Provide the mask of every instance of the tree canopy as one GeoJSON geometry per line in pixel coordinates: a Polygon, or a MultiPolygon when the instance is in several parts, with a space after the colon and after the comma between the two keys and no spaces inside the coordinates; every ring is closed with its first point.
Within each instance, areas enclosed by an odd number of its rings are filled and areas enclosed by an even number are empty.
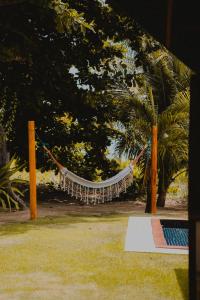
{"type": "MultiPolygon", "coordinates": [[[[148,127],[146,133],[150,134],[150,127],[147,116],[151,119],[152,110],[148,106],[149,101],[148,86],[152,87],[152,95],[154,102],[153,112],[163,116],[164,110],[170,111],[170,107],[180,94],[184,94],[188,87],[189,70],[182,67],[178,62],[163,46],[142,30],[137,23],[103,1],[93,0],[72,1],[50,0],[31,1],[9,0],[0,2],[0,29],[1,35],[0,46],[0,100],[2,107],[0,120],[6,130],[10,151],[17,153],[20,158],[26,160],[28,155],[27,134],[27,121],[33,118],[36,122],[37,132],[42,140],[48,143],[60,160],[72,170],[89,179],[94,179],[99,173],[102,178],[109,177],[117,167],[117,163],[107,158],[107,150],[113,138],[124,140],[124,135],[115,125],[119,122],[126,131],[126,135],[133,132],[133,121],[135,133],[129,136],[131,143],[127,142],[131,155],[134,155],[133,147],[138,147],[147,140],[147,136],[141,134],[137,128],[148,127]]],[[[38,167],[50,168],[39,147],[38,152],[38,167]]]]}
{"type": "MultiPolygon", "coordinates": [[[[11,152],[15,152],[22,158],[27,158],[27,121],[33,118],[36,122],[38,132],[43,140],[48,142],[51,147],[56,146],[57,155],[68,157],[67,162],[73,157],[71,150],[75,144],[83,142],[87,144],[85,160],[91,160],[89,170],[102,167],[103,163],[108,171],[109,162],[105,156],[106,149],[110,142],[109,137],[111,131],[106,124],[110,117],[108,111],[110,104],[97,100],[96,94],[105,88],[107,81],[112,79],[110,65],[115,57],[122,57],[124,49],[118,42],[120,33],[123,27],[119,17],[107,6],[98,1],[52,1],[8,1],[1,3],[0,16],[1,46],[0,59],[0,80],[1,102],[6,99],[6,106],[2,123],[9,119],[10,112],[15,108],[15,120],[8,137],[11,152]],[[70,129],[60,118],[64,117],[66,113],[71,119],[70,129]]],[[[40,167],[40,157],[38,161],[40,167]]]]}

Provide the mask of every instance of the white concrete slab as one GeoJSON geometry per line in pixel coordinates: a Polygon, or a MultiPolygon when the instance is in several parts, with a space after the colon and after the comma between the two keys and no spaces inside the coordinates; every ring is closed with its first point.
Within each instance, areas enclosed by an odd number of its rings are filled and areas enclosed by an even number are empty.
{"type": "Polygon", "coordinates": [[[156,248],[155,245],[153,237],[151,222],[151,218],[152,217],[149,216],[145,217],[129,217],[127,230],[125,242],[125,251],[144,252],[160,253],[173,254],[188,254],[188,250],[182,249],[176,249],[160,248],[156,248]]]}

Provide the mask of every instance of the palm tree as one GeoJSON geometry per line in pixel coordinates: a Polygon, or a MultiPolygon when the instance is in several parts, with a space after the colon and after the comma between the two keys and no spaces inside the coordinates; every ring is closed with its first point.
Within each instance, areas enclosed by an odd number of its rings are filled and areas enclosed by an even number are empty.
{"type": "Polygon", "coordinates": [[[164,207],[166,198],[166,194],[169,186],[173,180],[173,175],[182,168],[187,168],[188,154],[188,131],[189,109],[189,104],[190,100],[189,93],[190,78],[192,73],[190,69],[187,67],[179,60],[171,54],[166,51],[157,50],[151,53],[150,57],[147,57],[146,61],[148,61],[152,74],[145,74],[154,91],[154,96],[158,104],[159,124],[158,122],[159,132],[158,164],[159,168],[158,173],[158,197],[157,206],[164,207]]]}
{"type": "MultiPolygon", "coordinates": [[[[188,131],[189,109],[189,89],[187,88],[179,92],[180,87],[176,89],[176,94],[171,104],[159,110],[156,105],[153,95],[149,87],[145,95],[146,86],[141,88],[137,93],[131,91],[122,81],[116,88],[109,92],[109,93],[115,101],[116,106],[116,110],[118,110],[118,120],[121,120],[121,126],[122,130],[118,132],[118,137],[116,146],[116,150],[120,156],[124,152],[128,158],[133,158],[139,150],[148,140],[151,135],[151,126],[157,122],[158,126],[158,203],[157,201],[158,206],[164,206],[166,197],[166,193],[176,173],[184,168],[187,168],[188,152],[188,131]]],[[[149,208],[150,202],[150,181],[148,178],[147,183],[147,205],[149,208]]],[[[144,173],[146,163],[143,159],[141,166],[144,173]]]]}
{"type": "MultiPolygon", "coordinates": [[[[115,86],[109,87],[109,95],[114,99],[119,123],[121,123],[123,128],[118,134],[116,150],[119,154],[125,153],[131,159],[135,154],[135,150],[139,149],[142,144],[146,143],[151,135],[151,126],[157,122],[158,126],[158,201],[159,206],[165,205],[166,192],[176,173],[181,169],[187,166],[188,152],[187,148],[188,142],[188,125],[189,103],[189,89],[191,70],[171,54],[162,46],[157,49],[150,52],[146,51],[146,46],[150,42],[146,35],[141,42],[141,50],[143,61],[143,71],[136,72],[135,67],[134,56],[125,61],[129,64],[129,70],[132,62],[133,69],[131,72],[132,78],[130,85],[130,76],[127,83],[125,78],[117,82],[115,86]]],[[[150,181],[147,180],[148,207],[150,198],[149,187],[150,181]]],[[[144,160],[142,170],[144,171],[144,160]]]]}
{"type": "Polygon", "coordinates": [[[159,181],[158,182],[158,195],[157,206],[164,207],[166,198],[167,191],[170,185],[174,180],[174,176],[179,172],[188,167],[188,142],[189,120],[189,91],[179,92],[176,97],[174,103],[167,108],[159,117],[159,121],[158,125],[159,131],[158,142],[159,140],[158,153],[158,163],[159,167],[158,174],[159,181]]]}
{"type": "MultiPolygon", "coordinates": [[[[184,168],[187,168],[188,156],[188,138],[189,116],[189,90],[185,91],[179,92],[175,98],[174,102],[165,110],[161,113],[157,115],[158,133],[158,197],[157,206],[165,206],[166,193],[176,174],[184,168]]],[[[130,99],[126,99],[126,110],[129,111],[129,117],[123,122],[124,130],[118,133],[119,137],[116,144],[116,151],[120,154],[125,153],[127,157],[132,159],[136,154],[136,150],[141,148],[148,141],[151,136],[151,128],[155,118],[154,114],[155,112],[150,102],[133,97],[130,99]]],[[[147,162],[144,158],[141,163],[142,172],[144,172],[147,162]]],[[[147,191],[149,194],[149,180],[147,180],[147,191]]],[[[149,195],[147,201],[149,206],[150,202],[149,195]]]]}
{"type": "MultiPolygon", "coordinates": [[[[120,155],[124,154],[130,159],[134,159],[143,146],[147,143],[151,135],[152,124],[155,124],[156,118],[156,111],[152,96],[151,89],[149,89],[146,97],[142,92],[134,95],[132,91],[126,87],[124,83],[121,83],[115,90],[114,88],[110,95],[115,99],[116,109],[118,112],[118,118],[120,126],[118,124],[118,132],[116,144],[116,151],[120,155]],[[120,127],[123,129],[120,132],[120,127]]],[[[144,158],[140,160],[141,173],[149,174],[150,161],[144,158]]],[[[147,182],[146,181],[147,191],[147,200],[148,212],[150,208],[149,205],[151,202],[150,184],[150,180],[149,176],[146,176],[147,182]]]]}

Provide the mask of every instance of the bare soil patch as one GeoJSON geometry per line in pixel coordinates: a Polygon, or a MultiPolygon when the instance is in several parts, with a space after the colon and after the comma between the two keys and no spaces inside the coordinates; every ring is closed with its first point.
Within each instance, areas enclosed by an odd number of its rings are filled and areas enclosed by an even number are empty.
{"type": "MultiPolygon", "coordinates": [[[[38,200],[38,217],[53,216],[75,215],[90,216],[101,216],[113,214],[123,214],[128,216],[133,215],[143,215],[145,211],[145,202],[140,200],[131,200],[115,201],[107,203],[95,205],[80,205],[80,203],[76,202],[71,199],[61,201],[60,199],[38,200]]],[[[182,219],[187,219],[188,215],[186,206],[180,204],[175,206],[173,202],[170,206],[168,202],[168,206],[164,208],[159,208],[157,212],[158,216],[170,217],[182,219]]],[[[0,212],[0,224],[4,224],[12,222],[21,222],[28,221],[30,217],[29,209],[22,211],[0,212]]]]}
{"type": "MultiPolygon", "coordinates": [[[[138,199],[134,199],[129,195],[127,194],[110,202],[94,205],[87,205],[82,203],[75,199],[68,196],[65,192],[61,191],[57,191],[49,186],[45,185],[39,185],[37,191],[38,213],[38,217],[53,216],[75,215],[90,216],[99,216],[115,214],[135,215],[137,214],[142,216],[145,212],[145,199],[142,198],[138,199]]],[[[166,208],[158,208],[157,215],[160,216],[187,219],[188,216],[187,211],[187,204],[185,200],[186,199],[168,198],[166,202],[166,208]]],[[[0,211],[0,224],[4,224],[12,222],[20,222],[29,221],[30,217],[29,209],[22,211],[16,211],[8,212],[0,211]]],[[[28,188],[25,194],[25,201],[29,207],[29,193],[28,188]]]]}

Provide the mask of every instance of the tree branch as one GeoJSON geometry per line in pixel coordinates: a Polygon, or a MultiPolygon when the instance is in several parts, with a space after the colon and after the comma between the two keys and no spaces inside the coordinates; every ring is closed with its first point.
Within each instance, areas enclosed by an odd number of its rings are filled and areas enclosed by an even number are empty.
{"type": "Polygon", "coordinates": [[[183,170],[176,175],[176,176],[171,179],[171,182],[173,182],[178,176],[187,171],[187,169],[185,169],[183,170]]]}

